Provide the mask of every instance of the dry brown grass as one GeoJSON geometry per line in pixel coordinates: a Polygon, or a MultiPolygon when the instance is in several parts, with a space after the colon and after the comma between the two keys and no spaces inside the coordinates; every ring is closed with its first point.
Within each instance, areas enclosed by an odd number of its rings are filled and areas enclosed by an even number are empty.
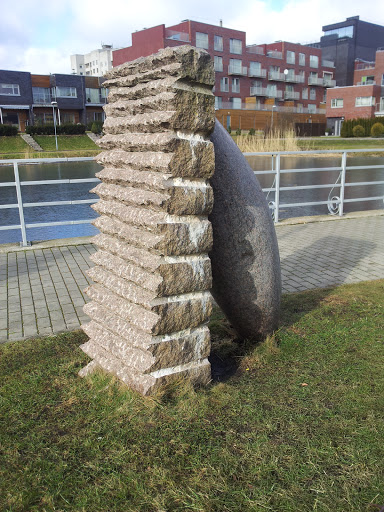
{"type": "Polygon", "coordinates": [[[236,142],[242,152],[261,152],[284,151],[301,151],[294,129],[289,129],[283,130],[278,128],[261,135],[241,135],[237,137],[236,142]]]}

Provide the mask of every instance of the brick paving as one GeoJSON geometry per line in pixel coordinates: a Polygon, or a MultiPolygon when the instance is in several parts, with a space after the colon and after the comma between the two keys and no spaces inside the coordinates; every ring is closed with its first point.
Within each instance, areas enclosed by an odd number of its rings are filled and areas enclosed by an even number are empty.
{"type": "MultiPolygon", "coordinates": [[[[96,250],[90,242],[72,241],[67,245],[54,244],[50,247],[32,247],[25,250],[6,249],[0,251],[0,343],[78,328],[87,318],[82,309],[87,299],[83,291],[90,281],[85,272],[90,265],[89,255],[96,250]]],[[[338,219],[327,222],[313,222],[304,224],[278,225],[276,230],[279,243],[282,272],[283,292],[287,293],[367,280],[384,279],[384,215],[347,219],[338,219]]]]}

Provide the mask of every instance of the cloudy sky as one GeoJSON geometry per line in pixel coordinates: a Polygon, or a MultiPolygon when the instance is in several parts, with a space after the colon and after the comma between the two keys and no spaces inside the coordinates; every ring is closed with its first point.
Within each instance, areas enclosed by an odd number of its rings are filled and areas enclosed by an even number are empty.
{"type": "Polygon", "coordinates": [[[138,2],[131,0],[39,0],[35,2],[28,0],[19,0],[15,3],[2,1],[0,10],[2,22],[0,34],[0,69],[29,71],[37,74],[60,73],[70,73],[70,54],[85,53],[100,47],[101,43],[112,44],[116,48],[131,45],[131,32],[160,24],[173,25],[186,18],[211,24],[218,24],[221,18],[225,27],[247,31],[247,44],[265,43],[281,40],[303,43],[318,41],[322,33],[321,26],[341,21],[347,17],[359,15],[362,20],[384,25],[384,15],[383,0],[301,0],[192,0],[143,0],[138,2]]]}

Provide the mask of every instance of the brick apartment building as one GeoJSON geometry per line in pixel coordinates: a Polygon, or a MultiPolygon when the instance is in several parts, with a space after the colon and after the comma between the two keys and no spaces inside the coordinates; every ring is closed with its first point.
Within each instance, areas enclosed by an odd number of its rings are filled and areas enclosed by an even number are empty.
{"type": "Polygon", "coordinates": [[[326,108],[327,124],[337,136],[340,132],[341,124],[344,119],[349,119],[380,116],[384,116],[384,48],[376,51],[375,61],[371,62],[363,61],[359,59],[355,61],[354,78],[353,85],[344,87],[336,87],[328,91],[326,108]]]}
{"type": "Polygon", "coordinates": [[[26,125],[41,124],[53,124],[53,110],[56,109],[58,124],[71,123],[86,123],[96,120],[104,120],[102,105],[106,102],[105,90],[101,85],[104,79],[97,77],[88,77],[62,74],[48,75],[34,75],[28,72],[0,70],[0,124],[9,124],[17,126],[20,131],[25,131],[26,125]],[[57,101],[57,106],[51,104],[57,101]]]}
{"type": "Polygon", "coordinates": [[[225,125],[234,128],[264,128],[271,120],[273,112],[277,121],[280,114],[290,114],[297,123],[325,123],[325,100],[326,88],[335,85],[333,63],[322,59],[322,49],[281,41],[269,44],[246,45],[246,32],[188,20],[169,27],[162,25],[132,33],[132,46],[113,51],[113,65],[117,66],[142,56],[146,56],[168,46],[190,44],[208,51],[212,57],[216,73],[216,80],[214,89],[217,113],[217,118],[225,125]]]}

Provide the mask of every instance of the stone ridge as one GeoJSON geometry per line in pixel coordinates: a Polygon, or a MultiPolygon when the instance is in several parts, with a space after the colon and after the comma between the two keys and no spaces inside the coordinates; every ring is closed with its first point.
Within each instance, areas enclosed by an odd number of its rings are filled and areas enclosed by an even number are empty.
{"type": "Polygon", "coordinates": [[[88,273],[94,283],[85,290],[91,301],[83,309],[92,320],[82,327],[90,339],[80,347],[94,360],[79,373],[84,376],[99,368],[111,373],[142,394],[150,394],[174,379],[186,378],[197,384],[207,384],[210,380],[210,365],[207,358],[210,351],[210,338],[207,326],[212,308],[210,290],[212,286],[211,264],[208,254],[212,247],[212,229],[208,217],[213,207],[213,193],[208,181],[215,169],[213,144],[208,139],[215,125],[214,98],[211,89],[214,84],[214,70],[208,53],[189,46],[163,49],[154,55],[131,62],[112,70],[104,84],[109,90],[104,135],[98,142],[103,151],[96,160],[105,167],[97,175],[102,182],[91,191],[101,199],[91,207],[101,215],[93,222],[100,232],[93,241],[99,250],[90,257],[95,265],[88,273]]]}

